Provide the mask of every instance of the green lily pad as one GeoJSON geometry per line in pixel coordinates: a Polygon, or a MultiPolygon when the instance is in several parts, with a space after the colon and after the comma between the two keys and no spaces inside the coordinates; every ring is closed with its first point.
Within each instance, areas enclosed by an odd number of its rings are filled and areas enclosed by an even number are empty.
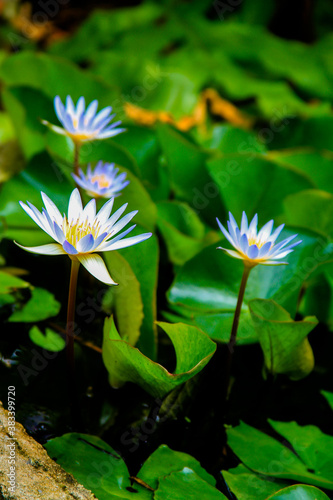
{"type": "Polygon", "coordinates": [[[168,250],[169,257],[172,262],[177,265],[182,265],[198,253],[206,246],[219,239],[218,233],[211,232],[207,233],[204,225],[196,214],[187,204],[174,201],[165,201],[158,203],[158,217],[157,226],[163,237],[168,250]]]}
{"type": "Polygon", "coordinates": [[[8,294],[18,289],[23,288],[27,288],[31,285],[29,283],[17,277],[2,271],[0,271],[0,294],[8,294]]]}
{"type": "MultiPolygon", "coordinates": [[[[171,311],[182,321],[198,326],[215,340],[225,342],[229,340],[233,317],[243,270],[243,266],[241,262],[226,255],[215,247],[221,246],[231,247],[225,240],[218,244],[207,247],[184,265],[179,271],[168,293],[171,311]]],[[[289,265],[273,266],[257,266],[251,271],[245,294],[237,337],[239,343],[252,343],[258,340],[250,315],[248,307],[248,300],[255,298],[271,298],[285,308],[292,316],[295,314],[299,291],[303,283],[314,270],[329,257],[326,253],[327,243],[326,239],[318,237],[313,233],[298,233],[302,243],[287,258],[289,265]]],[[[296,232],[285,229],[283,233],[284,238],[296,232]]],[[[173,321],[177,320],[174,316],[173,321]]]]}
{"type": "Polygon", "coordinates": [[[159,486],[154,495],[154,499],[159,500],[185,500],[198,500],[198,498],[203,498],[209,500],[222,500],[228,498],[218,490],[202,479],[192,470],[190,468],[184,467],[182,471],[174,472],[168,476],[160,479],[159,486]]]}
{"type": "Polygon", "coordinates": [[[329,500],[329,498],[324,492],[313,486],[295,485],[283,489],[272,495],[267,498],[267,500],[288,500],[294,498],[299,498],[303,500],[329,500]]]}
{"type": "Polygon", "coordinates": [[[308,375],[314,369],[314,356],[310,345],[307,336],[310,332],[319,323],[315,317],[307,317],[300,321],[293,321],[288,312],[272,300],[254,299],[249,302],[249,307],[251,315],[264,355],[266,369],[273,374],[286,374],[293,380],[298,380],[308,375]]]}
{"type": "Polygon", "coordinates": [[[257,474],[242,464],[241,464],[236,467],[227,471],[222,471],[223,476],[232,492],[241,500],[266,500],[268,496],[290,484],[286,481],[257,474]]]}
{"type": "Polygon", "coordinates": [[[292,480],[328,489],[333,491],[333,437],[323,433],[316,426],[301,426],[294,422],[277,422],[269,420],[272,427],[288,441],[297,454],[275,439],[242,422],[239,426],[227,430],[228,444],[243,463],[247,467],[256,473],[275,478],[292,480]]]}
{"type": "Polygon", "coordinates": [[[237,221],[241,216],[244,209],[250,218],[257,212],[259,216],[259,223],[264,222],[279,215],[283,212],[282,202],[285,197],[296,192],[314,187],[310,179],[301,172],[290,167],[280,165],[263,156],[252,153],[238,153],[226,155],[207,162],[207,168],[219,188],[220,195],[225,205],[232,213],[237,221]]]}
{"type": "Polygon", "coordinates": [[[8,320],[10,322],[32,322],[41,321],[57,315],[60,311],[61,305],[54,297],[54,295],[46,290],[41,288],[33,288],[31,292],[32,296],[28,302],[19,310],[17,310],[12,314],[8,320]]]}
{"type": "Polygon", "coordinates": [[[41,330],[35,325],[30,329],[29,334],[30,340],[40,347],[41,347],[52,352],[58,352],[64,349],[66,345],[66,341],[56,332],[49,328],[45,328],[45,334],[43,334],[41,330]]]}
{"type": "Polygon", "coordinates": [[[325,398],[332,409],[333,412],[333,393],[331,392],[325,391],[321,391],[321,393],[325,398]]]}
{"type": "Polygon", "coordinates": [[[212,476],[203,469],[200,464],[195,458],[188,454],[173,450],[165,445],[160,445],[150,456],[143,465],[139,472],[137,477],[145,482],[155,489],[158,487],[158,480],[160,477],[164,477],[174,472],[180,471],[185,467],[189,468],[197,474],[202,479],[214,487],[216,482],[213,476],[212,476]]]}
{"type": "Polygon", "coordinates": [[[128,343],[122,340],[117,331],[112,318],[105,319],[103,346],[103,361],[109,373],[110,384],[116,388],[127,382],[132,382],[139,385],[155,397],[162,397],[179,385],[187,381],[204,368],[213,355],[216,349],[216,344],[210,340],[208,336],[196,328],[183,324],[176,324],[158,323],[168,335],[172,341],[175,349],[177,361],[175,372],[171,374],[161,365],[144,356],[140,351],[128,343]]]}

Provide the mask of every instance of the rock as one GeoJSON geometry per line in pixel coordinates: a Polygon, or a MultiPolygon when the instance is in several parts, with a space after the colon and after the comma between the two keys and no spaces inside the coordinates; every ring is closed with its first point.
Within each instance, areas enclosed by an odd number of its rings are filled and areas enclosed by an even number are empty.
{"type": "Polygon", "coordinates": [[[95,496],[76,481],[73,476],[65,471],[50,458],[42,446],[27,434],[23,426],[17,422],[11,427],[12,422],[8,419],[9,415],[0,402],[0,498],[6,500],[96,500],[95,496]]]}

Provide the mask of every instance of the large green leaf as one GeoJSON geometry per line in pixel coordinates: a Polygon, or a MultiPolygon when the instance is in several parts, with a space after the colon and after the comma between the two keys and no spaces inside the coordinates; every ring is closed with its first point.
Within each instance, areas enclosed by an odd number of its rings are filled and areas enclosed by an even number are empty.
{"type": "Polygon", "coordinates": [[[33,322],[42,321],[48,318],[55,316],[60,312],[61,304],[55,299],[53,294],[44,289],[35,287],[31,291],[31,297],[26,304],[24,304],[22,308],[15,311],[10,317],[8,321],[11,322],[33,322]]]}
{"type": "Polygon", "coordinates": [[[179,385],[190,379],[206,365],[216,350],[216,344],[209,339],[205,334],[196,328],[182,324],[176,324],[158,323],[168,335],[173,343],[175,349],[177,361],[175,372],[171,374],[161,365],[144,356],[139,350],[121,339],[116,329],[112,318],[105,320],[103,346],[103,360],[108,372],[111,385],[118,387],[129,381],[138,384],[153,396],[162,397],[179,385]]]}
{"type": "Polygon", "coordinates": [[[273,151],[269,153],[269,157],[273,158],[277,162],[293,166],[303,171],[314,183],[317,188],[327,191],[333,194],[333,182],[331,173],[333,164],[333,157],[331,152],[327,151],[318,151],[311,148],[300,148],[283,151],[273,151]]]}
{"type": "MultiPolygon", "coordinates": [[[[64,99],[68,93],[76,101],[83,93],[88,103],[94,99],[98,98],[101,106],[110,105],[117,95],[116,89],[87,72],[80,69],[69,61],[62,58],[53,56],[43,53],[36,53],[28,51],[23,51],[12,55],[6,58],[0,67],[0,76],[4,83],[9,87],[25,86],[40,90],[52,99],[57,95],[64,99]]],[[[54,113],[54,123],[56,123],[56,117],[54,113]]]]}
{"type": "Polygon", "coordinates": [[[180,471],[185,467],[192,469],[202,479],[214,487],[216,482],[213,476],[212,476],[203,469],[200,464],[195,458],[188,454],[173,450],[165,445],[160,445],[150,456],[143,465],[138,474],[138,477],[155,489],[158,487],[158,480],[160,477],[164,477],[174,472],[180,471]]]}
{"type": "MultiPolygon", "coordinates": [[[[85,434],[71,433],[53,439],[47,442],[45,447],[49,455],[68,472],[72,474],[79,482],[94,493],[99,500],[127,499],[151,500],[156,497],[165,500],[176,498],[183,499],[184,489],[189,482],[194,495],[199,494],[208,499],[221,499],[225,498],[219,491],[214,488],[215,482],[214,478],[203,469],[197,460],[190,455],[172,450],[165,445],[161,445],[146,461],[137,475],[139,481],[131,482],[129,473],[125,463],[119,454],[112,449],[107,443],[97,437],[85,434]]],[[[199,496],[193,496],[196,500],[199,496]]]]}
{"type": "Polygon", "coordinates": [[[109,314],[113,313],[116,321],[119,333],[122,339],[128,342],[132,345],[135,345],[140,335],[140,329],[143,318],[143,307],[140,290],[140,285],[129,264],[120,253],[114,251],[112,252],[105,252],[104,258],[111,275],[118,286],[111,286],[103,297],[103,310],[109,314]]]}
{"type": "Polygon", "coordinates": [[[237,153],[224,156],[207,162],[209,172],[219,188],[220,194],[226,206],[238,221],[244,209],[250,218],[257,212],[259,216],[259,223],[279,215],[283,212],[283,199],[293,193],[314,187],[310,180],[302,172],[290,167],[280,165],[262,156],[252,153],[237,153]]]}
{"type": "MultiPolygon", "coordinates": [[[[157,352],[157,328],[155,323],[157,311],[157,286],[158,276],[159,248],[156,236],[153,234],[148,240],[138,245],[131,246],[121,250],[121,254],[126,258],[140,284],[140,288],[143,305],[143,310],[144,316],[137,345],[141,352],[155,361],[157,352]]],[[[136,235],[144,232],[144,228],[137,226],[131,234],[136,235]]]]}
{"type": "Polygon", "coordinates": [[[2,271],[0,271],[0,294],[7,294],[17,290],[17,289],[30,287],[29,283],[23,280],[18,277],[2,271]]]}
{"type": "Polygon", "coordinates": [[[322,491],[315,487],[311,486],[298,485],[294,485],[283,489],[272,495],[267,498],[267,500],[289,500],[295,498],[299,498],[302,500],[329,500],[329,497],[322,491]]]}
{"type": "Polygon", "coordinates": [[[202,149],[188,140],[181,133],[166,125],[160,125],[158,128],[158,135],[162,148],[167,160],[173,189],[174,189],[176,196],[188,202],[193,209],[203,217],[212,223],[215,215],[223,210],[218,194],[217,188],[210,178],[206,169],[205,162],[208,157],[207,153],[202,149]]]}
{"type": "MultiPolygon", "coordinates": [[[[226,343],[229,339],[234,312],[236,305],[243,267],[241,262],[222,253],[214,245],[206,248],[183,266],[179,271],[168,293],[171,309],[178,315],[178,321],[184,321],[196,325],[216,340],[226,343]]],[[[255,298],[271,298],[286,309],[292,316],[295,314],[299,291],[303,283],[314,269],[327,258],[325,254],[326,240],[316,237],[315,233],[299,233],[302,243],[288,258],[289,265],[275,266],[257,266],[251,271],[245,294],[237,337],[239,343],[249,343],[257,341],[257,336],[255,332],[248,307],[248,300],[255,298]]],[[[287,237],[295,231],[284,230],[283,236],[287,237]]],[[[228,242],[222,241],[222,246],[230,246],[228,242]]]]}
{"type": "MultiPolygon", "coordinates": [[[[129,473],[125,463],[119,454],[112,449],[108,444],[101,439],[92,435],[71,433],[53,439],[46,443],[45,447],[50,457],[56,460],[59,465],[63,467],[66,471],[74,475],[77,481],[93,492],[99,500],[105,500],[131,498],[134,496],[126,490],[131,486],[131,482],[129,478],[129,473]]],[[[139,496],[140,499],[148,497],[139,496]]]]}
{"type": "Polygon", "coordinates": [[[278,479],[269,477],[254,473],[253,471],[241,464],[236,467],[227,471],[221,471],[231,491],[241,500],[266,500],[268,496],[274,493],[289,484],[288,482],[278,479]]]}
{"type": "Polygon", "coordinates": [[[294,422],[276,422],[269,420],[275,430],[286,438],[297,454],[275,439],[242,422],[238,427],[227,429],[228,444],[244,464],[256,473],[275,478],[287,479],[317,486],[327,489],[333,490],[333,453],[333,437],[322,433],[316,426],[300,426],[294,422]]]}
{"type": "Polygon", "coordinates": [[[219,235],[211,231],[207,233],[204,225],[195,212],[186,204],[182,202],[170,201],[167,201],[158,203],[158,217],[157,226],[163,237],[168,251],[169,258],[174,264],[181,265],[190,259],[206,246],[214,242],[219,240],[219,235]]]}
{"type": "Polygon", "coordinates": [[[199,498],[203,498],[209,500],[227,500],[227,497],[218,490],[202,479],[191,468],[184,467],[184,469],[180,471],[171,473],[170,475],[160,479],[159,486],[154,495],[154,499],[159,500],[185,500],[196,500],[199,498]]]}
{"type": "Polygon", "coordinates": [[[285,215],[286,223],[292,225],[308,229],[314,228],[318,231],[320,231],[325,235],[332,237],[333,233],[332,223],[333,217],[333,194],[324,191],[314,190],[305,190],[286,197],[283,203],[285,215]]]}
{"type": "Polygon", "coordinates": [[[293,321],[288,312],[272,300],[254,299],[249,302],[249,307],[251,315],[258,338],[264,354],[265,366],[268,371],[273,374],[286,374],[293,380],[298,380],[308,375],[314,369],[314,356],[310,345],[307,336],[310,332],[319,323],[315,317],[307,317],[300,321],[293,321]]]}

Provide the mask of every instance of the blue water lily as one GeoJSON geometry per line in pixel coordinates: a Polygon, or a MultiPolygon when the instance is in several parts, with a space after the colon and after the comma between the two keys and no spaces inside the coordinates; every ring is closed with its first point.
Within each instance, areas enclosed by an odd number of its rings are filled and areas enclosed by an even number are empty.
{"type": "Polygon", "coordinates": [[[280,225],[273,231],[274,220],[270,220],[257,232],[258,217],[257,213],[249,224],[245,212],[243,212],[240,229],[236,221],[229,211],[228,232],[217,218],[217,222],[222,232],[235,250],[227,249],[221,247],[217,247],[232,257],[243,260],[245,265],[252,267],[258,264],[267,265],[280,265],[289,263],[280,261],[282,259],[292,252],[294,248],[301,243],[301,240],[291,243],[297,236],[297,234],[291,236],[278,243],[276,241],[281,232],[285,224],[280,225]]]}
{"type": "Polygon", "coordinates": [[[78,175],[71,174],[77,184],[86,191],[89,196],[96,198],[101,198],[99,197],[108,198],[115,197],[120,195],[122,190],[128,185],[130,181],[126,179],[126,173],[122,173],[118,175],[119,169],[115,167],[115,163],[104,163],[100,161],[93,170],[89,163],[86,175],[80,168],[78,171],[78,175]]]}
{"type": "Polygon", "coordinates": [[[43,119],[43,123],[48,126],[57,133],[71,137],[74,142],[80,143],[93,140],[110,138],[117,135],[126,129],[120,127],[122,121],[117,121],[111,124],[110,123],[116,114],[111,114],[112,110],[111,105],[102,109],[97,113],[98,104],[97,100],[92,101],[86,109],[85,99],[82,95],[75,106],[71,97],[68,95],[66,99],[66,105],[63,104],[59,96],[55,96],[54,105],[57,116],[63,127],[56,126],[43,119]]]}
{"type": "Polygon", "coordinates": [[[96,214],[96,202],[94,198],[83,208],[79,191],[76,187],[71,194],[68,207],[68,215],[62,215],[54,203],[45,193],[41,193],[45,207],[41,213],[33,204],[20,202],[21,206],[37,225],[53,238],[57,242],[35,247],[27,247],[17,244],[22,248],[33,253],[48,255],[66,254],[73,260],[79,261],[91,274],[101,281],[107,284],[116,284],[110,275],[101,257],[94,253],[121,249],[141,242],[150,237],[153,233],[146,233],[123,239],[134,229],[135,225],[119,233],[139,211],[133,211],[121,218],[128,204],[125,204],[110,216],[113,204],[114,198],[109,199],[96,214]]]}

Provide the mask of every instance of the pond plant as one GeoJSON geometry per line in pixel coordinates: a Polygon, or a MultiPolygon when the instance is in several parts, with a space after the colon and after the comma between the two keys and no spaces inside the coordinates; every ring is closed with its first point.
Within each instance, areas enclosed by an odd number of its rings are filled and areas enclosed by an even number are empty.
{"type": "MultiPolygon", "coordinates": [[[[333,367],[332,363],[333,295],[333,82],[331,34],[322,19],[331,17],[325,2],[315,4],[317,41],[279,38],[273,2],[243,2],[240,7],[219,2],[157,2],[148,0],[131,7],[94,9],[76,30],[64,36],[64,24],[51,23],[53,34],[40,39],[11,35],[22,26],[22,11],[11,20],[7,7],[0,7],[0,14],[8,17],[0,26],[5,49],[0,50],[1,107],[0,114],[0,315],[3,322],[0,344],[0,398],[6,406],[8,388],[17,396],[7,407],[38,443],[38,447],[100,500],[120,499],[157,500],[322,500],[333,499],[333,367]]],[[[14,445],[26,478],[49,473],[41,462],[30,463],[20,443],[14,445]]],[[[6,460],[0,460],[0,497],[9,498],[6,460]]],[[[49,491],[28,490],[15,481],[20,497],[53,498],[49,491]]]]}

